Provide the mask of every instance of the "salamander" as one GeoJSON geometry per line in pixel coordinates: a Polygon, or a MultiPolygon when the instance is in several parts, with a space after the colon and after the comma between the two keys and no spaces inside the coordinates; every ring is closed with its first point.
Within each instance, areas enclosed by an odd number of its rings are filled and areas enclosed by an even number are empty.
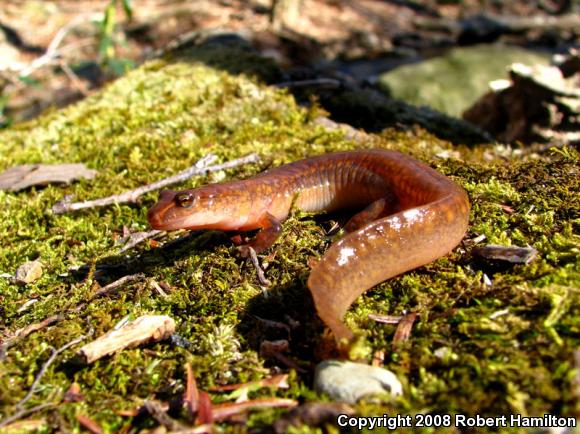
{"type": "Polygon", "coordinates": [[[213,184],[182,191],[161,191],[158,202],[148,211],[148,221],[153,228],[164,230],[189,229],[211,229],[229,231],[260,230],[248,245],[260,252],[271,246],[280,234],[282,221],[287,218],[293,207],[309,212],[334,211],[344,209],[359,210],[345,225],[346,235],[333,244],[311,270],[307,284],[311,292],[318,315],[330,329],[339,343],[350,342],[354,334],[343,322],[344,315],[354,300],[366,290],[390,278],[428,263],[450,252],[463,238],[467,228],[470,205],[465,191],[450,179],[411,157],[395,151],[375,149],[326,154],[302,160],[271,169],[249,179],[213,184]]]}

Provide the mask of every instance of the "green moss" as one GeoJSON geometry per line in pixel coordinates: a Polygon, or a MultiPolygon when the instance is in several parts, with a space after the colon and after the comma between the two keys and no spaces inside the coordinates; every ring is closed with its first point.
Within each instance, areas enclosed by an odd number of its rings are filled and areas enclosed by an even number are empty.
{"type": "MultiPolygon", "coordinates": [[[[363,146],[309,122],[317,113],[300,108],[287,93],[266,87],[243,75],[231,75],[223,65],[207,66],[196,53],[181,59],[151,61],[83,102],[0,132],[0,170],[21,163],[83,162],[100,172],[93,181],[0,195],[0,273],[11,273],[26,260],[40,258],[45,272],[39,281],[21,288],[0,278],[0,323],[6,334],[59,313],[67,319],[28,336],[9,349],[0,366],[0,418],[11,414],[50,354],[49,346],[58,347],[93,328],[99,337],[125,317],[153,313],[171,315],[177,322],[178,333],[192,344],[186,349],[165,342],[129,350],[82,368],[64,362],[74,354],[70,349],[48,371],[29,405],[59,401],[74,380],[85,397],[83,402],[62,404],[43,413],[62,429],[79,430],[75,414],[88,414],[109,433],[128,427],[131,421],[118,415],[117,410],[134,408],[148,398],[169,400],[183,392],[186,362],[192,363],[200,388],[262,378],[277,370],[278,361],[259,355],[261,341],[288,338],[287,331],[266,327],[257,317],[300,324],[291,334],[289,357],[307,369],[314,361],[322,329],[305,286],[309,259],[327,249],[328,219],[296,213],[284,225],[284,231],[275,248],[262,256],[272,287],[264,293],[253,268],[219,232],[197,234],[168,248],[153,248],[146,244],[120,256],[116,242],[124,225],[135,231],[147,229],[146,210],[155,202],[155,194],[147,194],[138,205],[122,205],[56,216],[48,209],[68,193],[82,200],[108,196],[178,172],[211,151],[225,161],[257,150],[264,162],[192,180],[182,185],[193,186],[224,178],[248,177],[268,167],[311,155],[363,146]],[[101,269],[96,276],[102,285],[124,274],[141,271],[147,276],[143,281],[130,283],[108,297],[90,299],[98,285],[93,278],[69,270],[82,264],[101,269]],[[167,297],[162,297],[153,288],[153,281],[167,283],[167,297]],[[20,310],[31,298],[37,301],[20,310]],[[73,309],[90,300],[79,312],[73,309]]],[[[531,265],[506,266],[485,263],[471,256],[468,242],[448,256],[376,287],[360,299],[348,313],[347,322],[366,332],[371,350],[386,349],[386,366],[398,373],[405,386],[405,397],[392,404],[360,404],[360,414],[415,412],[501,414],[508,412],[577,414],[573,350],[580,344],[577,151],[567,149],[530,160],[484,160],[481,149],[456,148],[460,160],[435,157],[453,149],[451,145],[421,131],[406,132],[388,131],[374,138],[372,146],[401,150],[428,162],[464,186],[473,202],[468,240],[484,233],[488,242],[534,246],[540,254],[531,265]],[[405,311],[419,312],[410,340],[395,351],[389,350],[395,328],[370,322],[368,312],[399,314],[405,311]],[[493,285],[484,284],[484,273],[493,285]]],[[[308,375],[292,374],[289,391],[256,391],[254,396],[283,396],[304,400],[316,399],[308,375]]],[[[251,427],[266,426],[280,414],[280,410],[258,412],[248,420],[251,427]]],[[[218,394],[211,394],[215,402],[224,399],[218,394]]]]}
{"type": "Polygon", "coordinates": [[[483,45],[453,48],[443,56],[436,57],[425,61],[406,65],[384,73],[379,78],[378,83],[380,87],[394,97],[416,105],[427,105],[452,116],[460,117],[463,111],[467,109],[484,94],[489,91],[489,81],[508,78],[508,69],[510,65],[517,62],[532,65],[545,65],[549,63],[549,58],[546,54],[516,47],[498,44],[494,45],[483,45]]]}

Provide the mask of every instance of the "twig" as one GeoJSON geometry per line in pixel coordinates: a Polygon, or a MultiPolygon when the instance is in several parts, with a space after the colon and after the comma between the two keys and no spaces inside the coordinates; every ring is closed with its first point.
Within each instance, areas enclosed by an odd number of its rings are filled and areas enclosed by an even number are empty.
{"type": "MultiPolygon", "coordinates": [[[[36,376],[32,385],[29,391],[24,398],[23,398],[17,403],[15,407],[17,411],[15,414],[0,421],[0,428],[9,424],[29,414],[57,405],[52,403],[46,403],[27,409],[23,408],[24,404],[32,397],[35,392],[39,382],[46,372],[49,366],[53,363],[57,356],[69,348],[79,343],[87,337],[86,335],[81,335],[56,350],[53,347],[51,355],[47,361],[45,362],[36,376]]],[[[93,330],[88,334],[92,334],[94,330],[93,330]]]]}
{"type": "Polygon", "coordinates": [[[0,67],[0,70],[8,71],[17,73],[21,77],[26,77],[33,73],[36,70],[46,66],[58,63],[58,59],[61,55],[63,51],[58,48],[71,29],[75,27],[80,22],[95,16],[102,17],[101,13],[98,14],[84,15],[80,15],[76,17],[58,31],[49,44],[46,51],[40,56],[28,63],[18,62],[13,62],[4,67],[0,67]]]}
{"type": "Polygon", "coordinates": [[[256,270],[258,279],[261,284],[267,287],[271,285],[271,282],[265,277],[263,269],[261,267],[255,251],[251,246],[247,246],[249,253],[250,258],[256,270]]]}
{"type": "Polygon", "coordinates": [[[86,88],[80,79],[77,75],[72,69],[64,60],[59,61],[59,65],[75,89],[79,92],[84,96],[88,96],[88,92],[86,88]]]}
{"type": "Polygon", "coordinates": [[[55,63],[61,54],[58,48],[65,37],[78,23],[94,16],[102,17],[102,14],[92,14],[91,16],[81,15],[76,17],[58,31],[51,41],[45,53],[39,57],[35,59],[25,67],[18,71],[23,78],[28,76],[37,69],[55,63]]]}
{"type": "Polygon", "coordinates": [[[132,233],[129,237],[129,239],[125,245],[119,250],[119,254],[123,253],[128,250],[134,247],[147,239],[152,238],[164,231],[156,230],[150,230],[152,231],[132,233]]]}
{"type": "Polygon", "coordinates": [[[329,78],[319,78],[313,79],[292,81],[280,82],[275,84],[276,87],[281,88],[299,88],[314,87],[328,89],[335,89],[340,87],[342,83],[338,80],[329,78]]]}
{"type": "Polygon", "coordinates": [[[6,351],[17,342],[21,339],[31,334],[55,323],[62,321],[62,320],[66,318],[62,315],[54,315],[49,317],[38,323],[32,324],[18,330],[0,346],[0,361],[4,360],[6,356],[6,351]]]}
{"type": "Polygon", "coordinates": [[[180,431],[185,429],[186,427],[176,420],[172,418],[168,415],[163,407],[160,403],[153,401],[145,401],[143,406],[147,411],[158,423],[162,425],[170,431],[180,431]]]}
{"type": "Polygon", "coordinates": [[[94,293],[93,298],[99,297],[114,291],[118,288],[125,284],[129,282],[140,280],[145,278],[145,274],[141,273],[136,273],[138,274],[128,275],[123,277],[103,287],[94,293]]]}
{"type": "Polygon", "coordinates": [[[58,349],[52,349],[52,353],[48,360],[44,364],[41,369],[36,376],[34,381],[29,391],[24,398],[22,398],[16,405],[17,410],[22,410],[23,405],[32,397],[40,380],[44,375],[49,366],[53,363],[57,356],[69,348],[79,343],[87,337],[85,335],[81,335],[64,345],[58,349]]]}
{"type": "Polygon", "coordinates": [[[57,405],[54,403],[45,403],[37,406],[26,409],[21,409],[11,416],[4,419],[0,421],[0,428],[4,427],[24,417],[36,412],[52,407],[57,405]]]}
{"type": "Polygon", "coordinates": [[[56,214],[60,214],[76,210],[125,203],[135,203],[138,198],[144,194],[185,180],[195,176],[207,173],[236,167],[245,164],[259,162],[259,156],[254,153],[247,156],[233,160],[220,164],[209,166],[215,159],[216,155],[210,154],[200,160],[193,166],[175,175],[133,190],[99,199],[88,201],[73,203],[70,202],[70,197],[66,197],[61,201],[55,204],[51,210],[56,214]]]}

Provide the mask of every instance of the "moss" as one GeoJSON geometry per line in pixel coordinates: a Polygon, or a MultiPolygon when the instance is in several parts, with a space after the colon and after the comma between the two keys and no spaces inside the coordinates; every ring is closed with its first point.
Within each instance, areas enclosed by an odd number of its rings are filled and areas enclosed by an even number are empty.
{"type": "MultiPolygon", "coordinates": [[[[262,378],[277,370],[277,362],[259,354],[259,344],[265,339],[289,338],[287,331],[265,327],[256,317],[300,324],[291,334],[289,356],[306,369],[313,364],[322,329],[305,286],[309,258],[322,253],[329,243],[324,233],[333,222],[298,213],[289,218],[276,248],[262,256],[273,285],[266,293],[261,289],[253,267],[240,258],[235,248],[218,232],[197,233],[164,249],[143,245],[121,256],[116,243],[124,225],[135,231],[147,229],[146,210],[155,200],[155,194],[147,194],[138,205],[123,205],[56,216],[47,210],[68,193],[84,200],[114,194],[178,172],[211,151],[225,161],[257,150],[264,162],[189,181],[183,185],[193,186],[223,178],[247,177],[264,169],[311,155],[363,146],[309,123],[318,111],[301,109],[287,93],[266,87],[243,74],[233,75],[221,67],[208,66],[195,54],[181,58],[151,61],[81,103],[0,132],[0,169],[23,163],[83,162],[100,172],[93,181],[13,193],[0,192],[0,273],[12,273],[23,261],[40,258],[45,272],[39,281],[21,288],[0,278],[0,324],[7,334],[56,314],[64,314],[67,319],[28,336],[10,349],[0,367],[0,418],[12,413],[50,353],[49,346],[58,347],[93,328],[97,337],[126,317],[149,313],[170,314],[177,322],[179,335],[191,343],[186,349],[165,342],[129,350],[82,368],[67,362],[73,354],[71,349],[49,369],[29,405],[59,401],[72,382],[80,384],[84,402],[62,404],[44,413],[53,425],[70,430],[80,430],[75,414],[88,414],[109,432],[127,429],[131,421],[116,413],[152,398],[169,400],[183,392],[186,362],[192,363],[200,388],[262,378]],[[81,311],[73,310],[89,299],[99,285],[136,270],[146,272],[145,280],[131,283],[109,297],[92,299],[81,311]],[[95,276],[73,273],[70,268],[88,264],[95,276]],[[168,284],[165,298],[152,289],[152,281],[168,284]],[[37,301],[20,310],[31,298],[37,301]]],[[[376,287],[359,300],[347,315],[347,321],[366,332],[371,350],[387,349],[386,366],[397,373],[405,385],[405,397],[392,404],[360,404],[360,414],[416,412],[483,414],[527,413],[578,414],[573,351],[580,343],[577,152],[572,149],[551,152],[536,159],[483,159],[484,151],[494,156],[494,148],[456,148],[422,131],[387,131],[374,137],[372,146],[401,150],[426,161],[464,186],[473,202],[468,240],[484,233],[489,242],[532,246],[540,252],[537,260],[528,266],[485,263],[471,256],[468,242],[446,257],[376,287]],[[395,327],[375,324],[366,317],[369,312],[400,314],[406,310],[420,313],[410,340],[395,351],[389,351],[395,327]],[[443,159],[435,156],[454,150],[460,159],[443,159]]],[[[256,391],[253,396],[284,396],[304,400],[317,399],[307,374],[292,374],[289,391],[256,391]]],[[[281,413],[270,409],[249,417],[249,427],[265,427],[281,413]]],[[[137,421],[140,427],[150,426],[152,421],[137,421]]],[[[212,393],[215,402],[224,399],[212,393]]]]}
{"type": "Polygon", "coordinates": [[[508,78],[507,70],[515,62],[532,65],[547,65],[549,61],[549,56],[545,54],[512,46],[482,44],[475,46],[453,48],[443,56],[437,57],[421,62],[406,65],[380,75],[378,83],[383,90],[394,97],[416,105],[427,105],[447,114],[458,117],[476,101],[489,90],[489,81],[508,78]]]}

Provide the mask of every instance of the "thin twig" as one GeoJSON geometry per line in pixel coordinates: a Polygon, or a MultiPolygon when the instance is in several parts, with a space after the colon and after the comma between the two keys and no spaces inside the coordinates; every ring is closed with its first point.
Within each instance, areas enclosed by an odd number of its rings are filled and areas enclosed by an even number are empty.
{"type": "Polygon", "coordinates": [[[102,17],[102,14],[91,14],[90,16],[84,15],[80,15],[76,17],[58,31],[51,41],[45,53],[31,62],[19,71],[20,76],[25,77],[29,76],[33,72],[38,69],[48,65],[54,64],[61,55],[59,48],[58,48],[66,36],[78,23],[94,16],[102,17]]]}
{"type": "Polygon", "coordinates": [[[131,249],[147,239],[153,238],[159,234],[163,233],[163,231],[157,230],[153,230],[145,232],[137,232],[130,235],[129,239],[125,245],[119,250],[119,254],[123,253],[128,250],[131,249]]]}
{"type": "Polygon", "coordinates": [[[176,420],[170,417],[166,412],[166,411],[161,404],[155,401],[145,401],[143,406],[147,411],[155,420],[166,428],[171,431],[180,431],[185,429],[186,427],[176,420]]]}
{"type": "Polygon", "coordinates": [[[0,361],[4,360],[6,356],[6,351],[20,340],[33,333],[53,324],[61,321],[66,318],[62,315],[58,314],[49,317],[38,323],[32,324],[28,326],[22,328],[18,330],[9,338],[4,341],[0,347],[0,361]]]}
{"type": "Polygon", "coordinates": [[[145,274],[141,273],[136,273],[138,274],[128,275],[123,277],[107,285],[95,292],[93,298],[99,297],[114,291],[123,285],[129,282],[140,280],[145,278],[145,274]]]}
{"type": "Polygon", "coordinates": [[[315,79],[312,79],[280,82],[273,85],[279,88],[301,88],[312,87],[328,89],[335,89],[341,87],[341,82],[338,80],[330,78],[319,78],[315,79]]]}
{"type": "Polygon", "coordinates": [[[84,96],[88,96],[88,92],[85,86],[81,80],[68,64],[62,60],[58,62],[60,67],[68,78],[74,88],[84,96]]]}
{"type": "Polygon", "coordinates": [[[52,211],[56,214],[60,214],[76,210],[125,203],[135,203],[140,196],[144,194],[176,183],[181,182],[194,176],[201,175],[211,172],[233,168],[244,164],[255,163],[259,161],[258,155],[254,153],[247,156],[233,160],[220,164],[209,166],[215,159],[215,155],[210,154],[200,160],[193,166],[175,175],[130,191],[127,191],[120,194],[94,200],[74,203],[70,203],[70,198],[65,198],[53,206],[52,211]]]}
{"type": "Polygon", "coordinates": [[[4,419],[0,421],[0,428],[4,427],[24,417],[39,411],[52,407],[57,405],[54,403],[45,403],[37,406],[26,409],[21,409],[11,416],[4,419]]]}
{"type": "Polygon", "coordinates": [[[22,410],[23,405],[32,397],[40,380],[44,375],[49,366],[53,363],[57,356],[69,348],[79,343],[87,337],[85,335],[81,335],[64,345],[58,349],[52,349],[52,353],[48,360],[44,364],[41,369],[36,376],[34,381],[29,391],[24,398],[22,398],[16,405],[17,410],[22,410]]]}
{"type": "MultiPolygon", "coordinates": [[[[33,73],[34,71],[43,67],[57,63],[57,59],[62,55],[61,51],[59,47],[65,37],[70,31],[74,27],[81,21],[85,20],[96,14],[90,16],[84,15],[79,15],[64,26],[57,32],[51,41],[46,51],[41,55],[28,63],[18,62],[13,62],[4,67],[0,68],[2,70],[18,73],[19,76],[26,77],[33,73]]],[[[97,14],[101,17],[102,17],[102,14],[97,14]]]]}
{"type": "Polygon", "coordinates": [[[263,269],[261,267],[255,251],[252,246],[247,246],[250,255],[249,255],[252,262],[256,270],[258,279],[261,284],[267,287],[271,285],[271,282],[265,277],[263,269]]]}

